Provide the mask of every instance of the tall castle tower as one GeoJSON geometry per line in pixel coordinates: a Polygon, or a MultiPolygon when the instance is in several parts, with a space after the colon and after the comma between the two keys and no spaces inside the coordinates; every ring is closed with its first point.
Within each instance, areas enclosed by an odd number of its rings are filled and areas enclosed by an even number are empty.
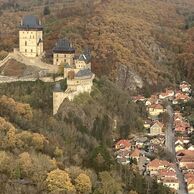
{"type": "Polygon", "coordinates": [[[19,51],[24,55],[28,57],[35,57],[40,56],[43,52],[43,27],[41,24],[40,20],[35,16],[34,16],[28,15],[30,16],[26,16],[22,19],[21,24],[19,30],[19,51]]]}

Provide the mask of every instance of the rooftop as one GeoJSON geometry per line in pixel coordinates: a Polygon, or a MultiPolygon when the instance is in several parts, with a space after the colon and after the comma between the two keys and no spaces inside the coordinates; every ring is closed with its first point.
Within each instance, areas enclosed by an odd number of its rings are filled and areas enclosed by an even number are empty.
{"type": "Polygon", "coordinates": [[[91,77],[92,75],[92,73],[90,69],[80,69],[82,70],[78,71],[76,75],[74,76],[78,78],[83,77],[91,77]]]}
{"type": "Polygon", "coordinates": [[[21,22],[20,28],[27,29],[43,29],[43,25],[42,27],[40,20],[39,21],[38,17],[31,15],[26,15],[28,16],[24,16],[21,22]]]}
{"type": "Polygon", "coordinates": [[[53,52],[58,53],[75,53],[75,50],[72,46],[70,42],[66,39],[59,39],[55,45],[54,49],[53,47],[53,52]]]}

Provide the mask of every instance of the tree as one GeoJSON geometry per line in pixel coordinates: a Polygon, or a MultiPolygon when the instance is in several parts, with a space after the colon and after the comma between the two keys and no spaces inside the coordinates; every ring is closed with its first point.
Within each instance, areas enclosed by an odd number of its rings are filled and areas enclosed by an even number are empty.
{"type": "Polygon", "coordinates": [[[102,171],[104,172],[99,173],[99,177],[101,181],[99,191],[101,192],[99,193],[108,194],[114,194],[118,192],[121,192],[122,191],[122,187],[120,183],[112,177],[110,173],[106,171],[102,171]]]}
{"type": "Polygon", "coordinates": [[[47,186],[49,190],[53,192],[66,191],[74,191],[75,189],[72,183],[71,184],[71,180],[68,173],[65,171],[58,169],[51,171],[48,175],[46,179],[47,186]]]}
{"type": "Polygon", "coordinates": [[[9,155],[4,151],[0,151],[0,172],[3,173],[8,172],[10,167],[11,159],[9,155]]]}
{"type": "Polygon", "coordinates": [[[75,185],[76,189],[79,193],[83,193],[86,194],[91,192],[91,190],[92,186],[90,178],[86,174],[82,173],[75,179],[75,185]]]}
{"type": "Polygon", "coordinates": [[[50,10],[49,6],[45,6],[44,9],[43,14],[46,15],[50,15],[50,10]]]}
{"type": "Polygon", "coordinates": [[[26,176],[28,176],[30,174],[32,166],[32,160],[30,154],[27,152],[23,152],[23,153],[19,155],[19,164],[21,169],[21,173],[26,176]]]}

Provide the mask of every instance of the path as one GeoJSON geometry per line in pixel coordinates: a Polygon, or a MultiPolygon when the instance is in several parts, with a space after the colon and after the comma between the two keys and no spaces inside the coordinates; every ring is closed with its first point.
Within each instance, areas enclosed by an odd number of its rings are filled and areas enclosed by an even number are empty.
{"type": "Polygon", "coordinates": [[[7,57],[1,61],[0,62],[0,67],[4,65],[8,60],[13,59],[17,61],[26,65],[28,65],[38,67],[49,72],[50,73],[56,73],[58,67],[57,67],[53,65],[42,62],[40,57],[32,58],[27,57],[23,55],[18,51],[15,48],[14,51],[15,52],[9,53],[7,57]]]}

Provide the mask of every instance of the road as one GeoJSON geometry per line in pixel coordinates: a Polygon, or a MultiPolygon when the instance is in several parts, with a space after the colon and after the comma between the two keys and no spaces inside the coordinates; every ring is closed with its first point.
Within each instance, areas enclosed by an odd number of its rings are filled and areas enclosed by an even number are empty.
{"type": "MultiPolygon", "coordinates": [[[[173,161],[176,162],[175,145],[175,134],[173,130],[173,110],[171,106],[169,104],[166,108],[169,116],[169,120],[165,134],[165,145],[167,150],[171,153],[173,157],[173,161]]],[[[176,165],[176,169],[177,177],[179,181],[179,185],[180,187],[178,191],[178,194],[188,194],[186,190],[186,184],[184,180],[184,177],[178,166],[179,165],[176,165]]]]}
{"type": "Polygon", "coordinates": [[[175,151],[174,138],[175,136],[173,130],[173,110],[171,106],[169,105],[167,107],[166,106],[167,112],[169,116],[169,120],[165,134],[165,145],[167,150],[173,154],[173,157],[175,157],[175,151]]]}

